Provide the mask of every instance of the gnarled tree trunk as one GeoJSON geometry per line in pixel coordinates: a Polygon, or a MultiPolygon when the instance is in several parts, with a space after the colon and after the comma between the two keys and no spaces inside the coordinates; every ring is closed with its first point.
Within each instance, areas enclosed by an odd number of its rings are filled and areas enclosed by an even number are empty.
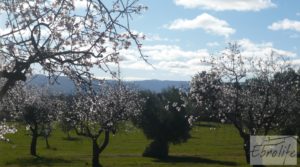
{"type": "MultiPolygon", "coordinates": [[[[244,145],[244,150],[246,158],[246,161],[249,165],[250,163],[250,135],[248,134],[243,134],[242,136],[244,143],[243,141],[244,145]]],[[[251,165],[254,167],[264,167],[264,165],[251,165]]]]}
{"type": "Polygon", "coordinates": [[[36,148],[38,136],[37,129],[33,129],[32,132],[32,137],[30,149],[30,154],[34,156],[37,156],[36,152],[36,148]]]}
{"type": "Polygon", "coordinates": [[[105,135],[104,140],[101,146],[99,148],[98,142],[97,144],[97,139],[99,138],[94,138],[93,137],[92,142],[93,147],[92,145],[93,152],[92,159],[92,167],[101,167],[101,165],[99,161],[99,157],[100,155],[107,146],[109,142],[109,131],[105,131],[105,135]]]}
{"type": "Polygon", "coordinates": [[[93,139],[92,142],[92,147],[93,151],[92,158],[92,167],[100,167],[99,158],[100,152],[99,147],[97,141],[97,139],[93,139]]]}
{"type": "Polygon", "coordinates": [[[242,137],[243,139],[244,146],[243,146],[246,158],[246,161],[249,165],[250,163],[250,135],[245,135],[242,137]]]}
{"type": "Polygon", "coordinates": [[[45,136],[46,148],[49,149],[50,149],[50,145],[48,140],[48,136],[45,136]]]}

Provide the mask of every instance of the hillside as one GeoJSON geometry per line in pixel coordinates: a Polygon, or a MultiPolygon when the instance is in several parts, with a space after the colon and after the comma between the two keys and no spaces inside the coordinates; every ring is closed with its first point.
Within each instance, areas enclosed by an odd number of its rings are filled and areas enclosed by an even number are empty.
{"type": "MultiPolygon", "coordinates": [[[[28,83],[29,85],[40,86],[46,86],[48,87],[50,91],[57,92],[61,92],[65,94],[70,94],[74,92],[75,90],[75,86],[73,82],[68,78],[63,76],[59,77],[58,76],[57,83],[50,85],[49,86],[49,82],[47,76],[43,75],[36,75],[29,79],[28,83]]],[[[148,90],[156,92],[159,92],[169,87],[174,87],[172,86],[179,88],[184,87],[185,89],[189,85],[188,81],[171,81],[163,80],[165,81],[159,80],[143,80],[141,81],[124,81],[127,83],[135,85],[138,89],[143,90],[148,90]]],[[[115,82],[111,80],[107,82],[115,82]]]]}

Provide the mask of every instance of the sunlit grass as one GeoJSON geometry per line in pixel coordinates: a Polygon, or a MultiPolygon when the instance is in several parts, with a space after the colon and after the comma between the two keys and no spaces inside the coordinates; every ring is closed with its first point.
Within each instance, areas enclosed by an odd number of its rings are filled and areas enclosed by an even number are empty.
{"type": "MultiPolygon", "coordinates": [[[[140,130],[132,127],[122,128],[116,135],[112,136],[109,144],[106,150],[100,156],[100,161],[103,166],[109,166],[113,167],[124,166],[149,166],[154,167],[161,166],[165,167],[170,166],[237,166],[247,166],[245,162],[244,153],[242,147],[242,142],[234,128],[230,125],[222,125],[208,124],[203,124],[194,127],[192,133],[192,138],[186,143],[179,145],[170,145],[170,158],[163,160],[159,160],[151,158],[145,158],[141,156],[144,149],[150,141],[146,139],[140,130]]],[[[89,140],[85,138],[79,137],[72,133],[73,140],[66,140],[66,135],[62,133],[59,129],[55,130],[49,141],[52,149],[46,149],[45,141],[41,138],[39,138],[37,152],[40,157],[36,158],[29,155],[30,136],[26,135],[25,127],[20,127],[18,133],[7,136],[11,139],[11,143],[6,143],[0,142],[0,166],[17,167],[46,167],[50,166],[57,167],[69,166],[76,167],[91,166],[91,144],[89,140]]]]}

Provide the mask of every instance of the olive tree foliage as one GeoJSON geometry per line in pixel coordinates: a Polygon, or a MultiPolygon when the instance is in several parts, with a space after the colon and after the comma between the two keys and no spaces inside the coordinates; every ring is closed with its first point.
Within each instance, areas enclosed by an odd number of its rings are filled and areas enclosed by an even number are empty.
{"type": "Polygon", "coordinates": [[[186,93],[182,92],[176,88],[169,88],[159,93],[155,93],[148,91],[146,91],[141,94],[144,99],[146,99],[141,114],[138,119],[133,122],[142,129],[147,138],[153,140],[145,150],[142,156],[161,158],[167,158],[169,151],[169,144],[178,144],[186,142],[190,137],[190,132],[193,120],[193,117],[188,115],[187,105],[188,105],[186,93]]]}
{"type": "Polygon", "coordinates": [[[103,83],[99,85],[99,89],[92,88],[84,89],[78,92],[74,99],[74,106],[72,111],[75,115],[75,130],[78,135],[87,137],[91,139],[92,143],[93,154],[92,161],[92,166],[96,167],[100,166],[99,161],[99,156],[109,143],[109,137],[111,133],[115,133],[120,122],[128,120],[132,117],[137,116],[140,112],[140,106],[142,101],[139,97],[138,93],[132,89],[127,86],[120,83],[118,84],[109,84],[103,83]],[[103,134],[104,140],[99,144],[99,138],[103,134]]]}
{"type": "Polygon", "coordinates": [[[23,123],[26,125],[26,130],[28,130],[31,137],[30,154],[36,156],[37,156],[36,150],[37,142],[38,137],[45,137],[47,146],[48,148],[48,138],[52,130],[52,125],[55,120],[60,107],[59,108],[60,103],[52,97],[51,98],[46,90],[33,87],[29,88],[22,85],[19,85],[10,90],[7,95],[8,99],[5,99],[7,107],[14,119],[23,123]]]}
{"type": "Polygon", "coordinates": [[[115,75],[110,69],[109,63],[116,63],[120,61],[119,50],[129,48],[132,42],[140,52],[141,45],[140,41],[143,37],[138,34],[131,31],[130,22],[134,14],[140,14],[146,7],[138,4],[138,0],[116,0],[112,1],[94,0],[20,0],[16,1],[8,0],[0,0],[0,7],[1,18],[4,18],[5,27],[0,30],[0,76],[7,79],[2,87],[0,91],[0,98],[19,80],[25,81],[27,74],[31,73],[33,64],[39,65],[48,74],[51,81],[56,81],[56,77],[60,75],[66,75],[73,79],[84,81],[82,78],[92,75],[89,69],[96,67],[115,75]]]}
{"type": "Polygon", "coordinates": [[[209,113],[223,122],[228,122],[232,123],[239,133],[244,142],[244,148],[248,164],[250,160],[250,135],[267,134],[272,130],[279,129],[283,122],[287,120],[286,117],[293,114],[297,108],[299,97],[299,82],[291,79],[287,80],[278,79],[278,76],[289,71],[293,71],[285,58],[272,51],[269,55],[264,55],[242,56],[238,43],[231,43],[227,49],[219,56],[207,61],[211,66],[211,70],[207,72],[203,72],[195,75],[191,81],[190,90],[191,97],[196,101],[201,110],[209,113]]]}

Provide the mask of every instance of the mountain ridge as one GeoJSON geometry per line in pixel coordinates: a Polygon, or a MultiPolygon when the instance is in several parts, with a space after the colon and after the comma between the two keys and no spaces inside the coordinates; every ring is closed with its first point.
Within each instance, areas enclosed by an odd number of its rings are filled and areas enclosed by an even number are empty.
{"type": "MultiPolygon", "coordinates": [[[[74,93],[76,89],[74,83],[67,77],[63,76],[59,76],[57,79],[57,83],[51,84],[49,84],[49,80],[47,76],[39,74],[35,75],[27,81],[28,86],[29,85],[41,87],[48,87],[49,90],[55,92],[60,92],[64,94],[70,94],[74,93]]],[[[152,80],[147,80],[127,81],[123,81],[126,83],[132,84],[136,86],[138,90],[149,90],[155,92],[160,92],[164,89],[169,88],[167,87],[186,88],[190,85],[188,81],[181,81],[161,80],[154,79],[152,80]]],[[[106,80],[109,82],[114,82],[116,81],[110,80],[106,80]]]]}

